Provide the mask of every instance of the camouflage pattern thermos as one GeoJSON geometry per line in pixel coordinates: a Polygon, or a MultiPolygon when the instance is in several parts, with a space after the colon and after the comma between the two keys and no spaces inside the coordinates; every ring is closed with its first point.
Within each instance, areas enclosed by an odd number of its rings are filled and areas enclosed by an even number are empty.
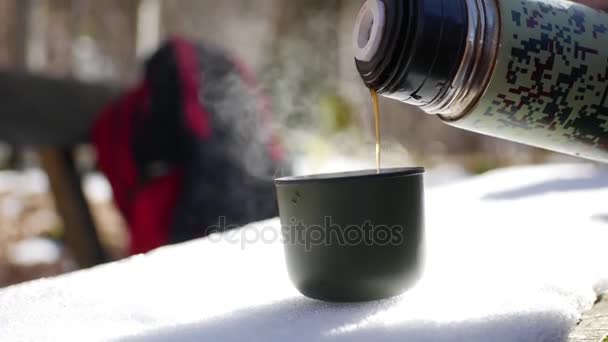
{"type": "Polygon", "coordinates": [[[358,16],[354,36],[357,67],[366,85],[384,96],[414,105],[456,127],[509,140],[594,160],[608,162],[608,13],[564,0],[367,0],[358,16]]]}

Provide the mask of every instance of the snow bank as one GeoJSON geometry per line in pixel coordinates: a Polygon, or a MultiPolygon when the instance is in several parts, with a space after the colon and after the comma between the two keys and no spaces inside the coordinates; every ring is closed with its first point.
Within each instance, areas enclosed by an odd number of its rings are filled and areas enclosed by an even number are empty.
{"type": "Polygon", "coordinates": [[[159,250],[151,254],[53,279],[38,281],[0,291],[0,341],[14,340],[237,341],[499,341],[564,341],[584,310],[591,308],[598,292],[606,290],[608,271],[605,266],[605,243],[608,239],[608,172],[590,165],[565,165],[501,170],[456,184],[430,190],[427,195],[428,255],[427,272],[418,286],[401,297],[373,303],[336,305],[309,300],[299,295],[289,282],[283,262],[282,247],[278,241],[272,242],[272,231],[279,229],[277,220],[258,223],[236,232],[159,250]],[[256,238],[266,233],[266,243],[256,238]]]}

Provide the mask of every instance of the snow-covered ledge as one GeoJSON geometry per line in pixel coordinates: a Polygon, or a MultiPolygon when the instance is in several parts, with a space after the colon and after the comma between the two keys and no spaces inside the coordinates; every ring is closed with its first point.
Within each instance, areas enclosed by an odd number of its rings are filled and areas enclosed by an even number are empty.
{"type": "Polygon", "coordinates": [[[0,291],[0,341],[36,340],[219,341],[259,340],[272,341],[561,341],[568,335],[583,311],[592,305],[597,294],[607,289],[608,271],[605,266],[605,250],[608,239],[608,172],[590,165],[555,165],[549,166],[500,170],[456,184],[430,190],[427,195],[428,257],[427,273],[419,286],[399,298],[366,304],[334,305],[309,300],[299,295],[289,282],[283,262],[282,246],[274,234],[280,228],[277,219],[255,224],[240,231],[162,249],[148,255],[56,278],[33,282],[0,291]]]}

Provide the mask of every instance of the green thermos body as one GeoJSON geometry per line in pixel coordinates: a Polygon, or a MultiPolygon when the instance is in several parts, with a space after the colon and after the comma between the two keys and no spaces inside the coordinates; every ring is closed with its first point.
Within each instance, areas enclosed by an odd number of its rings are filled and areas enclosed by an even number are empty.
{"type": "Polygon", "coordinates": [[[592,160],[608,162],[608,13],[565,0],[368,0],[363,6],[357,19],[354,35],[355,57],[357,68],[365,84],[383,96],[416,106],[449,124],[463,129],[592,160]]]}

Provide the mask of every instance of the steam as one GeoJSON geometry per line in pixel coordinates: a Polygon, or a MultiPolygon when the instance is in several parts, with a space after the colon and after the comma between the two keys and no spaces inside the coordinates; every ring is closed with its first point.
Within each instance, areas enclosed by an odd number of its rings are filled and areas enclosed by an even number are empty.
{"type": "MultiPolygon", "coordinates": [[[[264,178],[272,178],[278,174],[266,157],[267,146],[273,134],[278,134],[287,153],[306,167],[296,166],[296,173],[322,172],[343,169],[374,168],[373,117],[369,93],[362,83],[354,64],[352,41],[352,30],[359,4],[349,4],[347,10],[330,7],[335,5],[317,4],[318,9],[308,9],[289,22],[278,21],[276,37],[261,45],[259,51],[264,62],[256,72],[261,84],[253,91],[258,94],[268,94],[272,105],[270,118],[265,122],[260,116],[259,102],[242,95],[252,90],[245,88],[239,76],[234,74],[213,85],[215,93],[224,93],[214,105],[221,114],[222,125],[233,131],[234,141],[226,149],[231,156],[241,161],[250,174],[264,178]],[[348,127],[331,128],[331,116],[336,114],[328,103],[334,101],[350,116],[348,127]],[[316,163],[330,165],[326,168],[310,166],[316,163]],[[350,164],[349,159],[358,161],[350,164]]],[[[384,133],[383,150],[387,166],[402,164],[409,159],[404,149],[398,144],[391,143],[389,137],[384,133]]],[[[241,56],[246,60],[254,60],[249,56],[241,56]]],[[[241,27],[241,31],[247,31],[249,27],[241,27]]]]}
{"type": "Polygon", "coordinates": [[[260,97],[260,89],[251,88],[238,73],[232,72],[223,77],[207,84],[207,96],[211,101],[205,105],[213,107],[214,113],[218,113],[215,124],[220,127],[214,127],[216,134],[225,135],[225,146],[221,146],[222,150],[230,156],[232,160],[238,160],[250,175],[258,178],[265,179],[271,178],[274,174],[274,165],[269,155],[269,147],[272,142],[273,133],[270,127],[266,124],[260,97]]]}
{"type": "Polygon", "coordinates": [[[339,164],[356,169],[373,167],[374,161],[373,117],[369,92],[363,84],[355,67],[352,43],[352,32],[359,4],[347,3],[348,8],[319,10],[312,13],[302,13],[301,18],[295,23],[298,27],[289,26],[288,31],[279,41],[269,60],[268,66],[262,70],[261,76],[268,91],[272,94],[276,127],[287,138],[284,142],[291,155],[305,159],[304,163],[333,164],[329,167],[306,165],[306,170],[296,166],[296,173],[323,172],[338,168],[339,164]],[[329,127],[335,115],[350,116],[348,127],[329,127]],[[345,162],[336,162],[344,157],[356,157],[366,162],[347,166],[345,162]],[[334,102],[340,109],[349,113],[337,113],[327,109],[327,102],[334,102]]]}

